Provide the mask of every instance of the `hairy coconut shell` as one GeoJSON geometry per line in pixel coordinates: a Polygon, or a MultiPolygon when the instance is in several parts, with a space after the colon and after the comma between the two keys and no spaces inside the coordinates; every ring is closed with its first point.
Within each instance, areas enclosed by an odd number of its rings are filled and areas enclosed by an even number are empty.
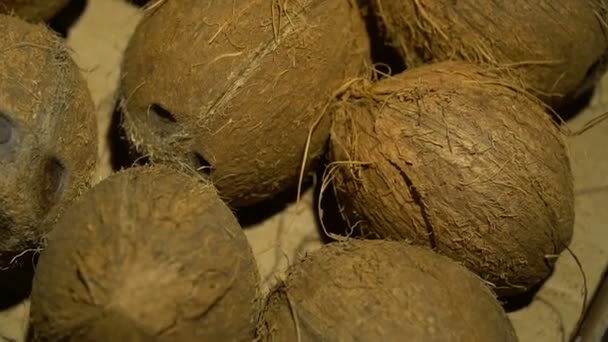
{"type": "Polygon", "coordinates": [[[290,268],[286,281],[271,292],[262,315],[258,331],[262,341],[464,341],[518,341],[514,330],[504,311],[482,280],[451,260],[422,247],[409,246],[402,242],[353,240],[345,243],[331,243],[308,255],[290,268]]]}
{"type": "Polygon", "coordinates": [[[486,280],[494,284],[499,295],[519,293],[538,283],[550,273],[555,255],[563,251],[571,240],[574,216],[573,181],[568,157],[558,129],[536,100],[510,88],[506,80],[495,77],[489,70],[463,62],[443,62],[414,69],[374,84],[356,85],[345,95],[337,106],[330,145],[330,158],[336,168],[333,185],[339,202],[345,206],[343,213],[349,222],[373,237],[410,240],[414,243],[428,246],[463,263],[486,280]]]}
{"type": "Polygon", "coordinates": [[[0,268],[4,267],[14,254],[29,248],[34,248],[47,226],[41,223],[54,206],[61,203],[67,203],[89,186],[94,173],[97,155],[97,131],[94,105],[85,81],[61,39],[42,25],[34,25],[15,17],[0,15],[0,91],[0,268]]]}
{"type": "Polygon", "coordinates": [[[369,0],[377,17],[386,31],[387,37],[392,40],[410,67],[451,59],[456,59],[502,66],[511,74],[520,78],[527,89],[553,106],[558,107],[578,92],[578,88],[584,85],[587,77],[595,80],[605,69],[605,63],[598,69],[594,69],[595,65],[607,57],[608,42],[606,26],[607,18],[606,5],[600,0],[573,1],[569,0],[553,0],[531,1],[524,0],[502,1],[470,0],[459,1],[445,0],[369,0]]]}
{"type": "Polygon", "coordinates": [[[0,0],[0,13],[5,14],[13,14],[28,21],[36,22],[39,21],[46,21],[52,18],[64,8],[66,7],[70,0],[0,0]]]}
{"type": "Polygon", "coordinates": [[[271,197],[297,184],[310,128],[315,127],[308,151],[307,168],[325,151],[330,125],[329,115],[325,115],[315,126],[332,94],[348,80],[360,73],[368,55],[368,43],[364,24],[355,5],[348,0],[306,0],[289,3],[283,7],[265,0],[213,2],[200,5],[198,0],[167,1],[149,12],[137,28],[127,48],[122,71],[122,90],[125,130],[136,147],[157,162],[181,160],[209,175],[225,200],[235,207],[251,205],[271,197]]]}
{"type": "Polygon", "coordinates": [[[172,341],[252,341],[259,309],[258,300],[259,276],[252,250],[235,217],[218,196],[214,187],[194,177],[161,166],[132,168],[110,176],[78,199],[59,221],[49,236],[47,249],[41,254],[33,285],[31,315],[35,340],[59,341],[69,337],[75,340],[106,341],[121,340],[125,336],[136,336],[139,340],[172,341]]]}

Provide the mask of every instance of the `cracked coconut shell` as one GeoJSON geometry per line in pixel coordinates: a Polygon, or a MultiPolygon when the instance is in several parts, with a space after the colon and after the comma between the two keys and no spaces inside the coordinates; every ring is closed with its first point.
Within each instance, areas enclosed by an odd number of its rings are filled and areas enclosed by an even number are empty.
{"type": "Polygon", "coordinates": [[[331,243],[311,253],[290,268],[285,282],[274,289],[269,296],[259,324],[258,334],[261,341],[426,341],[430,342],[457,341],[467,342],[478,341],[517,342],[515,332],[503,309],[481,279],[451,260],[423,247],[411,246],[401,242],[387,241],[352,240],[342,243],[331,243]]]}
{"type": "Polygon", "coordinates": [[[122,70],[123,125],[131,141],[139,151],[157,162],[184,162],[208,176],[218,188],[222,197],[233,207],[241,207],[261,202],[297,185],[310,128],[314,127],[307,155],[306,172],[310,170],[312,162],[325,152],[330,126],[329,115],[320,116],[335,91],[353,77],[359,76],[368,57],[368,39],[364,24],[355,5],[348,0],[305,0],[281,5],[262,0],[247,1],[211,2],[201,5],[195,0],[167,1],[149,12],[137,28],[127,48],[122,70]]]}
{"type": "Polygon", "coordinates": [[[66,7],[70,0],[0,0],[0,13],[5,14],[13,14],[28,21],[36,22],[49,20],[66,7]]]}
{"type": "Polygon", "coordinates": [[[59,221],[48,237],[48,246],[41,254],[34,279],[31,307],[34,340],[57,341],[68,339],[76,341],[251,341],[254,335],[259,307],[258,297],[259,275],[253,253],[243,232],[229,208],[219,198],[213,186],[195,177],[161,166],[131,168],[110,176],[78,199],[59,221]]]}
{"type": "Polygon", "coordinates": [[[55,206],[67,203],[89,186],[94,174],[97,155],[97,132],[94,107],[86,82],[61,39],[42,25],[34,25],[15,17],[0,15],[0,49],[2,55],[0,65],[0,268],[6,267],[13,256],[27,249],[35,248],[47,227],[43,222],[48,216],[55,206]]]}
{"type": "Polygon", "coordinates": [[[355,84],[341,99],[337,106],[330,145],[330,159],[336,167],[333,185],[338,200],[344,208],[343,215],[364,234],[370,237],[408,240],[416,244],[428,246],[464,264],[494,286],[498,295],[510,295],[522,292],[545,279],[551,271],[556,256],[569,245],[573,231],[574,209],[573,180],[567,153],[559,131],[538,101],[508,86],[508,81],[497,77],[482,67],[462,62],[444,62],[410,70],[375,84],[355,84]]]}
{"type": "Polygon", "coordinates": [[[455,59],[501,66],[512,75],[518,77],[524,87],[557,109],[593,86],[606,69],[608,43],[607,10],[602,0],[551,0],[531,1],[523,0],[501,1],[471,0],[460,1],[444,0],[368,0],[387,36],[399,50],[408,66],[415,67],[422,64],[455,59]]]}

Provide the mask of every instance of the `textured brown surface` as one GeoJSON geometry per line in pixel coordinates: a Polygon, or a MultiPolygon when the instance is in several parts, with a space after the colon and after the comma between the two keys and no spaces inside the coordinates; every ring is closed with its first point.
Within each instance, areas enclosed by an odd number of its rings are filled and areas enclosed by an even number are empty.
{"type": "MultiPolygon", "coordinates": [[[[168,1],[149,12],[136,29],[125,55],[121,95],[125,104],[125,126],[131,139],[140,150],[156,160],[180,160],[190,153],[196,153],[205,161],[194,159],[193,167],[210,166],[201,170],[210,174],[211,179],[231,206],[244,206],[268,199],[297,183],[309,130],[318,118],[333,92],[351,78],[358,76],[367,54],[367,40],[362,20],[349,0],[308,0],[288,3],[283,6],[263,0],[248,1],[210,2],[203,6],[197,0],[168,1]],[[164,111],[171,113],[172,119],[157,114],[164,111]]],[[[329,117],[325,115],[314,131],[308,153],[309,163],[324,152],[329,131],[329,117]]]]}
{"type": "MultiPolygon", "coordinates": [[[[605,26],[606,8],[601,0],[576,1],[568,0],[548,0],[536,1],[520,0],[508,1],[462,0],[458,1],[446,0],[369,0],[384,26],[388,35],[398,47],[409,67],[450,59],[462,59],[507,67],[524,82],[529,89],[553,105],[559,105],[561,98],[550,94],[572,96],[585,81],[586,74],[608,49],[608,32],[605,26]]],[[[598,80],[602,73],[598,72],[594,75],[598,80]]]]}
{"type": "Polygon", "coordinates": [[[90,185],[95,169],[97,146],[97,130],[95,122],[95,111],[87,85],[78,68],[71,58],[63,41],[43,26],[31,24],[15,17],[0,15],[0,118],[5,128],[10,126],[10,139],[0,145],[0,268],[5,267],[12,256],[29,248],[36,248],[42,233],[48,228],[41,223],[56,204],[65,204],[90,185]]]}
{"type": "MultiPolygon", "coordinates": [[[[113,107],[113,97],[119,77],[119,64],[121,55],[134,26],[141,16],[140,11],[124,0],[90,0],[83,15],[69,32],[68,43],[77,62],[83,70],[98,110],[100,152],[96,180],[105,178],[110,174],[109,155],[105,134],[113,107]]],[[[566,139],[571,157],[571,163],[575,180],[576,206],[575,232],[570,247],[582,264],[587,277],[587,286],[591,294],[597,286],[598,279],[608,260],[607,231],[605,227],[608,217],[605,205],[608,201],[608,160],[605,147],[608,142],[608,124],[602,124],[580,136],[566,139]]],[[[549,342],[562,341],[572,330],[580,313],[583,283],[577,264],[567,251],[557,261],[555,271],[529,305],[508,314],[522,342],[549,342]]],[[[282,275],[287,264],[296,260],[303,250],[315,249],[320,246],[313,207],[312,195],[309,191],[298,206],[292,205],[261,223],[245,231],[255,253],[261,273],[267,284],[271,284],[282,275]]],[[[21,342],[27,325],[29,301],[21,303],[0,312],[0,335],[21,342]]],[[[605,77],[596,92],[592,104],[567,124],[572,129],[578,129],[591,119],[608,110],[608,77],[605,77]]]]}
{"type": "Polygon", "coordinates": [[[353,241],[329,244],[310,254],[290,268],[285,283],[272,291],[262,318],[259,330],[263,341],[403,341],[406,336],[409,341],[497,341],[517,341],[514,330],[505,313],[483,282],[463,267],[423,247],[408,246],[401,242],[367,241],[353,241]]]}
{"type": "Polygon", "coordinates": [[[213,187],[195,178],[164,167],[145,167],[126,170],[105,179],[80,198],[61,219],[49,236],[47,249],[41,255],[34,281],[31,314],[35,338],[45,341],[57,341],[68,336],[78,339],[87,336],[98,341],[115,340],[128,331],[127,327],[112,328],[111,321],[131,320],[133,332],[139,330],[142,336],[154,336],[159,341],[251,341],[258,307],[259,275],[251,249],[236,219],[217,195],[213,187]]]}
{"type": "Polygon", "coordinates": [[[43,21],[50,19],[68,4],[70,0],[0,0],[0,13],[7,14],[14,14],[26,20],[34,22],[43,21]]]}
{"type": "Polygon", "coordinates": [[[343,213],[353,226],[372,237],[410,240],[414,243],[428,246],[465,264],[494,286],[498,295],[511,295],[525,291],[548,276],[554,261],[546,257],[561,253],[571,240],[574,216],[573,181],[566,150],[558,129],[537,103],[499,83],[504,82],[483,69],[461,62],[445,62],[406,71],[393,79],[386,79],[374,85],[354,86],[339,104],[331,139],[330,153],[332,162],[361,162],[367,165],[338,164],[334,184],[339,200],[345,207],[343,213]]]}

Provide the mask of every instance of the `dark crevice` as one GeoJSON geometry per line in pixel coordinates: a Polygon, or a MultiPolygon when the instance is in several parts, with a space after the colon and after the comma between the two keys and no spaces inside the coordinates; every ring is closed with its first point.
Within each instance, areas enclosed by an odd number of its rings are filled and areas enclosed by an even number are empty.
{"type": "Polygon", "coordinates": [[[65,7],[52,18],[48,22],[49,27],[60,35],[61,37],[66,38],[68,37],[70,30],[75,24],[84,12],[88,4],[88,0],[71,0],[65,7]]]}
{"type": "Polygon", "coordinates": [[[7,115],[1,112],[0,113],[0,153],[10,151],[15,146],[17,139],[17,128],[13,120],[7,115]]]}
{"type": "Polygon", "coordinates": [[[400,73],[406,69],[405,63],[397,48],[391,45],[382,26],[381,21],[374,12],[368,1],[360,1],[358,3],[360,7],[360,11],[365,23],[368,34],[370,46],[370,50],[372,62],[381,73],[393,75],[400,73]]]}
{"type": "Polygon", "coordinates": [[[189,164],[194,167],[197,172],[207,178],[211,177],[212,167],[211,163],[210,163],[199,153],[195,151],[187,153],[186,157],[189,164]]]}
{"type": "MultiPolygon", "coordinates": [[[[259,202],[242,207],[234,208],[233,210],[236,216],[240,225],[245,229],[256,226],[259,224],[283,211],[291,205],[297,202],[297,192],[298,184],[295,183],[276,194],[259,202]]],[[[325,156],[316,161],[310,165],[312,171],[316,172],[322,178],[322,173],[321,166],[324,166],[325,156]]],[[[303,180],[301,190],[301,194],[306,193],[314,184],[313,177],[306,176],[303,180]]],[[[317,224],[317,228],[322,232],[321,226],[317,224]]],[[[318,195],[315,193],[315,199],[318,199],[318,195]]],[[[327,236],[324,234],[319,234],[323,237],[327,236]]],[[[321,186],[319,181],[318,186],[321,186]]],[[[334,226],[333,228],[339,229],[334,226]]]]}
{"type": "Polygon", "coordinates": [[[177,119],[173,113],[168,109],[158,103],[154,103],[149,105],[147,113],[147,121],[151,130],[161,139],[171,139],[172,136],[180,132],[182,128],[180,126],[177,119]]]}
{"type": "MultiPolygon", "coordinates": [[[[0,311],[8,309],[22,302],[31,295],[32,284],[35,266],[37,261],[37,255],[33,252],[28,252],[19,257],[15,264],[11,265],[9,269],[0,270],[0,293],[3,293],[0,297],[0,311]]],[[[14,255],[1,255],[0,261],[4,264],[13,259],[14,255]]]]}
{"type": "Polygon", "coordinates": [[[136,150],[135,146],[132,145],[123,126],[123,114],[117,103],[111,118],[110,127],[106,137],[110,151],[110,162],[113,170],[116,171],[136,165],[143,165],[148,164],[149,159],[136,150]]]}
{"type": "Polygon", "coordinates": [[[1,113],[0,114],[0,145],[8,144],[11,140],[13,136],[14,126],[12,122],[8,117],[1,113]]]}
{"type": "Polygon", "coordinates": [[[583,80],[575,92],[569,95],[565,100],[563,105],[559,108],[557,110],[559,117],[557,117],[552,113],[553,118],[556,122],[561,124],[561,120],[567,121],[575,116],[587,107],[591,101],[596,87],[605,71],[608,69],[608,53],[605,53],[589,68],[583,80]]]}
{"type": "Polygon", "coordinates": [[[156,114],[157,117],[164,121],[167,121],[172,123],[176,123],[177,121],[173,114],[168,110],[159,104],[154,103],[150,105],[150,107],[149,111],[152,113],[156,114]]]}
{"type": "Polygon", "coordinates": [[[127,0],[127,2],[138,7],[142,7],[146,5],[152,1],[150,0],[127,0]]]}
{"type": "MultiPolygon", "coordinates": [[[[513,296],[503,298],[499,298],[504,309],[508,313],[520,310],[527,307],[537,298],[536,296],[538,292],[542,287],[550,276],[547,276],[544,280],[537,284],[533,286],[529,289],[523,293],[513,296]]],[[[553,273],[553,270],[550,272],[553,273]]]]}
{"type": "Polygon", "coordinates": [[[387,160],[400,174],[402,178],[406,184],[414,202],[419,206],[421,215],[425,224],[427,231],[430,240],[431,248],[436,248],[437,244],[434,230],[429,218],[428,214],[426,211],[426,207],[421,195],[413,184],[412,180],[409,177],[399,166],[391,160],[387,160]]]}
{"type": "MultiPolygon", "coordinates": [[[[352,231],[350,225],[343,216],[344,204],[341,204],[336,193],[334,180],[332,180],[330,185],[323,189],[324,181],[318,181],[314,188],[314,208],[316,224],[318,229],[319,235],[325,244],[336,240],[324,232],[323,227],[329,232],[339,235],[344,235],[352,231]]],[[[329,167],[330,163],[328,156],[323,156],[319,163],[319,167],[315,170],[317,179],[322,180],[325,175],[325,171],[329,167]]],[[[361,228],[351,233],[356,236],[362,236],[361,228]]]]}
{"type": "Polygon", "coordinates": [[[43,208],[48,209],[60,198],[63,193],[67,181],[68,173],[66,167],[60,160],[55,157],[49,157],[46,161],[43,168],[42,187],[42,194],[41,192],[43,208]]]}
{"type": "MultiPolygon", "coordinates": [[[[262,201],[247,206],[234,209],[234,212],[241,226],[245,229],[257,225],[280,212],[284,211],[289,206],[297,201],[297,184],[271,197],[262,201]]],[[[306,192],[312,185],[312,181],[310,178],[306,178],[302,186],[302,193],[306,192]]]]}
{"type": "Polygon", "coordinates": [[[583,110],[590,104],[593,94],[594,89],[588,89],[584,92],[582,92],[576,96],[569,99],[557,110],[556,109],[557,114],[552,112],[550,113],[553,120],[558,124],[562,124],[563,121],[567,121],[573,118],[583,110]]]}

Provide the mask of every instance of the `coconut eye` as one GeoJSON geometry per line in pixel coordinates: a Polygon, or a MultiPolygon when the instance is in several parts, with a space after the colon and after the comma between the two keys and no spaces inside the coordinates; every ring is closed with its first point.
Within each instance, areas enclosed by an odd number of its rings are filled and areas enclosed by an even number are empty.
{"type": "Polygon", "coordinates": [[[47,162],[45,169],[47,177],[47,190],[51,193],[56,195],[60,195],[63,191],[63,187],[67,175],[65,167],[61,161],[56,158],[50,158],[47,162]]]}
{"type": "Polygon", "coordinates": [[[154,103],[149,105],[148,110],[148,119],[149,127],[154,133],[158,135],[162,138],[167,138],[171,136],[177,132],[179,128],[178,122],[174,115],[171,111],[159,104],[154,103]]]}
{"type": "Polygon", "coordinates": [[[42,189],[41,194],[42,204],[44,208],[50,208],[62,195],[67,182],[68,174],[66,167],[60,160],[54,157],[50,157],[46,161],[43,167],[43,172],[41,181],[42,189]]]}
{"type": "Polygon", "coordinates": [[[185,155],[187,160],[195,169],[199,174],[207,178],[209,178],[211,174],[212,169],[212,165],[198,152],[193,151],[185,155]]]}
{"type": "Polygon", "coordinates": [[[157,116],[161,121],[166,122],[174,123],[178,121],[176,119],[175,117],[170,111],[159,104],[154,103],[149,106],[149,111],[157,116]]]}
{"type": "Polygon", "coordinates": [[[9,143],[10,142],[13,135],[14,126],[11,120],[8,119],[4,114],[0,113],[0,145],[9,143]]]}

